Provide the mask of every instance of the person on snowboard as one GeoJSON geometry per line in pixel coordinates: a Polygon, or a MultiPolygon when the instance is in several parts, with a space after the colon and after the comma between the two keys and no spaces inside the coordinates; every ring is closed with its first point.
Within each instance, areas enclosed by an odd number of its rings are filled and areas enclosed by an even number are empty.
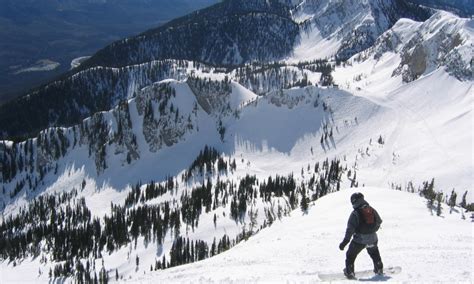
{"type": "Polygon", "coordinates": [[[353,237],[346,255],[344,274],[346,277],[351,279],[355,278],[354,267],[354,263],[357,256],[365,247],[374,264],[374,272],[377,274],[383,274],[383,265],[377,244],[378,244],[377,232],[380,227],[382,220],[376,210],[374,209],[365,201],[362,193],[355,193],[351,195],[350,201],[354,209],[349,218],[344,239],[339,246],[340,250],[344,250],[345,246],[349,243],[352,237],[353,237]]]}

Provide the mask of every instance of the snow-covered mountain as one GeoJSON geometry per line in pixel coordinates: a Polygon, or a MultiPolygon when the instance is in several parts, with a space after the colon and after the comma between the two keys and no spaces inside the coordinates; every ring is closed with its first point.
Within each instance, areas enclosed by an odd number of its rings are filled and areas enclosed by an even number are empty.
{"type": "MultiPolygon", "coordinates": [[[[418,172],[429,172],[436,169],[440,175],[453,176],[452,181],[442,185],[448,193],[453,182],[459,182],[465,178],[464,188],[472,188],[472,157],[463,153],[472,153],[472,126],[472,115],[473,91],[472,87],[473,21],[459,18],[447,12],[438,12],[425,22],[418,22],[402,19],[389,30],[378,38],[374,46],[353,57],[334,73],[335,80],[342,88],[393,110],[398,113],[397,129],[402,130],[403,134],[396,130],[390,139],[392,143],[392,164],[387,172],[401,176],[416,176],[418,172]],[[429,151],[439,161],[427,161],[426,156],[429,151]],[[451,166],[442,170],[437,166],[444,163],[451,166]],[[392,171],[395,164],[401,172],[396,174],[392,171]],[[411,152],[403,159],[400,151],[411,152]],[[427,146],[434,143],[435,147],[427,146]]],[[[379,166],[388,163],[379,161],[379,166]]]]}
{"type": "Polygon", "coordinates": [[[326,1],[227,0],[136,36],[118,41],[100,51],[63,78],[29,93],[28,99],[22,98],[0,106],[0,130],[5,138],[35,134],[43,129],[53,125],[72,125],[98,111],[105,111],[116,105],[117,99],[125,99],[124,92],[112,92],[116,88],[132,86],[144,87],[144,84],[126,83],[120,82],[107,66],[121,68],[125,81],[129,77],[135,77],[135,72],[141,72],[141,77],[156,73],[156,66],[149,67],[151,61],[172,59],[177,60],[199,61],[206,64],[228,68],[235,68],[250,62],[268,63],[278,60],[287,60],[295,63],[334,56],[341,59],[345,59],[371,46],[377,37],[393,25],[399,18],[406,17],[416,20],[426,20],[430,14],[427,10],[398,0],[342,1],[336,0],[326,1]],[[93,81],[101,81],[90,85],[113,84],[105,88],[98,88],[94,91],[88,86],[81,86],[93,81]],[[97,73],[91,81],[90,77],[82,79],[82,73],[97,73]],[[70,82],[77,76],[81,82],[70,82]],[[14,125],[5,121],[16,120],[14,125]],[[71,94],[66,97],[61,95],[65,93],[71,94]],[[134,66],[132,70],[128,70],[129,66],[134,66]]]}
{"type": "Polygon", "coordinates": [[[294,59],[303,60],[336,56],[336,57],[344,60],[361,51],[373,45],[378,36],[391,27],[401,18],[407,18],[415,20],[424,20],[429,17],[430,12],[418,6],[397,0],[392,1],[370,0],[361,1],[315,0],[304,0],[293,11],[294,19],[302,25],[299,44],[294,49],[294,59]]]}
{"type": "Polygon", "coordinates": [[[291,18],[290,7],[278,0],[228,0],[180,18],[174,20],[159,28],[150,30],[142,34],[116,42],[103,49],[86,61],[83,68],[89,68],[95,66],[102,66],[119,67],[146,62],[156,59],[166,59],[171,58],[201,61],[209,64],[230,65],[236,65],[256,60],[267,61],[278,59],[291,52],[295,38],[298,33],[299,27],[291,18]]]}
{"type": "MultiPolygon", "coordinates": [[[[423,11],[399,1],[328,1],[250,1],[240,7],[232,0],[176,21],[189,28],[197,18],[203,23],[212,23],[215,8],[237,21],[242,19],[227,11],[238,11],[251,18],[277,17],[298,27],[290,52],[274,63],[269,58],[237,66],[204,63],[176,58],[161,59],[128,66],[87,68],[48,85],[0,111],[4,135],[31,133],[41,128],[32,138],[1,141],[0,244],[0,268],[4,282],[27,281],[105,281],[122,280],[150,282],[159,281],[317,281],[318,272],[340,272],[344,256],[337,251],[350,209],[349,194],[361,189],[385,219],[380,236],[382,253],[387,265],[402,265],[402,273],[383,280],[406,281],[470,281],[473,268],[457,259],[472,258],[469,215],[465,210],[473,210],[472,115],[472,87],[473,21],[438,11],[423,21],[412,20],[423,11]],[[429,209],[419,195],[431,199],[429,209]],[[359,37],[340,27],[355,29],[359,37]],[[442,252],[444,261],[433,258],[442,252]],[[410,14],[412,19],[398,18],[410,14]]],[[[271,27],[276,39],[286,34],[267,19],[261,31],[271,27]]],[[[235,26],[233,30],[246,29],[252,21],[235,26]]],[[[186,50],[186,34],[177,34],[184,40],[181,49],[186,50]]],[[[370,266],[362,256],[359,267],[370,266]]]]}
{"type": "Polygon", "coordinates": [[[410,82],[439,68],[445,68],[450,74],[459,79],[465,81],[473,80],[472,52],[473,40],[472,34],[473,22],[474,21],[457,17],[447,12],[440,11],[435,14],[425,22],[418,22],[407,20],[400,20],[397,24],[382,35],[373,46],[357,56],[357,61],[365,60],[372,57],[377,60],[385,54],[391,52],[394,56],[398,56],[402,59],[393,73],[393,77],[401,74],[404,82],[410,82]]]}

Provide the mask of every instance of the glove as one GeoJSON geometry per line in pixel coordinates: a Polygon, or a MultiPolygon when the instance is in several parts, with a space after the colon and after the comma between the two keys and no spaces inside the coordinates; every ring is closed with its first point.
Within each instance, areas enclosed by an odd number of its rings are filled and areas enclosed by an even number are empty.
{"type": "Polygon", "coordinates": [[[342,252],[343,251],[345,247],[348,243],[350,241],[344,240],[340,243],[339,248],[342,252]]]}

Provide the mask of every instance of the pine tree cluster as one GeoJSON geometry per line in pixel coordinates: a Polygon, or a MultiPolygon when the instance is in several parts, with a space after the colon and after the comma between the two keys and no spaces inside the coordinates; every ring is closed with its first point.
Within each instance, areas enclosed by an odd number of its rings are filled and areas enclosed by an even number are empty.
{"type": "MultiPolygon", "coordinates": [[[[299,184],[292,174],[286,177],[276,176],[260,181],[255,176],[245,175],[237,184],[230,180],[224,181],[219,170],[208,172],[207,177],[201,175],[202,183],[188,189],[186,180],[181,185],[175,177],[170,177],[160,183],[137,184],[130,191],[123,205],[111,204],[109,213],[101,218],[93,217],[87,206],[84,198],[79,198],[77,189],[73,189],[68,193],[39,196],[20,210],[19,214],[5,218],[0,225],[0,259],[14,261],[31,257],[49,258],[56,266],[50,277],[75,277],[77,281],[108,281],[108,273],[104,268],[100,271],[88,268],[87,261],[94,263],[106,253],[112,253],[127,245],[136,244],[142,236],[145,246],[149,243],[162,244],[167,236],[175,240],[169,255],[165,253],[155,264],[155,269],[162,269],[203,259],[224,251],[241,241],[245,240],[262,228],[270,225],[299,206],[304,211],[308,210],[309,202],[339,189],[344,170],[337,158],[331,161],[327,159],[321,165],[317,163],[312,167],[302,168],[302,174],[306,173],[310,179],[299,184]],[[197,240],[192,241],[180,235],[183,227],[194,231],[199,225],[199,219],[203,213],[211,213],[219,208],[227,208],[230,204],[230,217],[243,229],[232,241],[227,235],[210,244],[197,240]],[[256,201],[264,203],[264,217],[263,224],[258,222],[258,210],[253,209],[256,201]],[[168,193],[176,198],[162,201],[158,204],[148,202],[168,193]]],[[[220,157],[217,151],[211,147],[205,147],[190,167],[191,172],[198,171],[206,172],[211,168],[216,168],[220,157]]],[[[214,225],[219,222],[214,212],[214,225]]],[[[85,180],[80,187],[85,188],[85,180]]]]}
{"type": "Polygon", "coordinates": [[[196,158],[188,169],[183,175],[183,180],[187,182],[196,175],[201,176],[207,175],[211,175],[215,173],[222,174],[226,174],[230,171],[231,172],[235,171],[237,167],[235,159],[226,161],[215,148],[206,145],[204,149],[200,151],[199,155],[196,158]],[[217,173],[216,170],[216,161],[217,163],[217,173]]]}
{"type": "Polygon", "coordinates": [[[95,113],[111,109],[120,101],[128,98],[130,92],[134,93],[144,87],[159,81],[170,78],[179,79],[182,69],[189,67],[192,62],[177,60],[163,60],[159,61],[152,61],[138,65],[119,68],[97,67],[85,70],[72,76],[65,77],[37,89],[26,99],[19,99],[0,106],[0,126],[2,138],[12,138],[16,136],[28,136],[36,136],[38,132],[52,125],[68,125],[79,124],[85,118],[91,116],[95,113]],[[132,85],[133,89],[129,90],[132,85]]]}
{"type": "MultiPolygon", "coordinates": [[[[450,196],[446,195],[446,198],[444,198],[443,193],[435,191],[435,184],[434,178],[429,182],[427,181],[423,182],[422,186],[419,190],[420,195],[427,199],[427,207],[431,212],[436,211],[436,215],[439,216],[442,214],[442,203],[444,202],[453,210],[457,203],[457,194],[453,189],[450,196]]],[[[465,191],[459,204],[459,206],[467,211],[474,211],[474,203],[468,204],[466,200],[467,195],[469,191],[465,191]]]]}

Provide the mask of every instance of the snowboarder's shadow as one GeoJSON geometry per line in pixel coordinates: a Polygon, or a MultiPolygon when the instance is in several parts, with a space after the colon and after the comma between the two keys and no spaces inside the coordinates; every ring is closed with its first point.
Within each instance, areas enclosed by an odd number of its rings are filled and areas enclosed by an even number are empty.
{"type": "Polygon", "coordinates": [[[367,282],[372,282],[387,281],[393,278],[387,275],[375,275],[371,277],[359,278],[358,277],[358,281],[367,282]]]}

